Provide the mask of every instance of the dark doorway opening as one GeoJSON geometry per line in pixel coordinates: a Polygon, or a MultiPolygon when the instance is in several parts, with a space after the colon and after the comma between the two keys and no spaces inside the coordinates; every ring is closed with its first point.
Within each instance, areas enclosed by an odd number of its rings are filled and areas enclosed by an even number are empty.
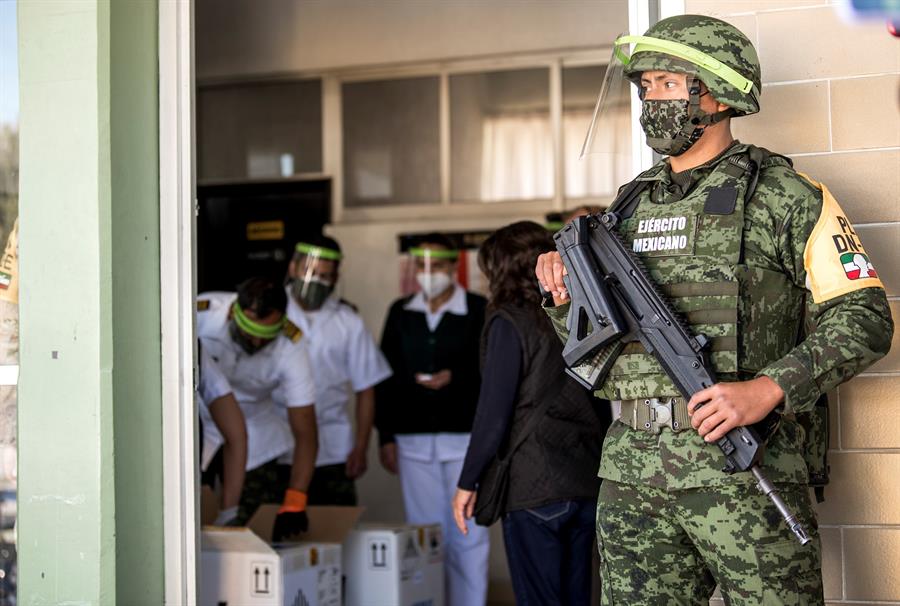
{"type": "Polygon", "coordinates": [[[212,185],[199,186],[198,191],[199,214],[197,220],[197,266],[198,292],[217,290],[234,291],[237,284],[251,276],[260,276],[278,280],[283,280],[297,241],[321,232],[323,226],[331,221],[331,179],[317,179],[212,185]]]}

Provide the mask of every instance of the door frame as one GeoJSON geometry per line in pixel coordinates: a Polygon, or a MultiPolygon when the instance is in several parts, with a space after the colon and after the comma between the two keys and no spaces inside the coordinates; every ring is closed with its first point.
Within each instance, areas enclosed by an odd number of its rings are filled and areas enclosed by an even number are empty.
{"type": "Polygon", "coordinates": [[[163,511],[165,604],[175,606],[192,606],[197,603],[198,533],[197,411],[194,397],[196,381],[196,344],[194,326],[194,304],[196,289],[194,252],[196,225],[194,127],[194,0],[160,0],[158,4],[159,18],[159,120],[161,340],[163,447],[163,511]]]}

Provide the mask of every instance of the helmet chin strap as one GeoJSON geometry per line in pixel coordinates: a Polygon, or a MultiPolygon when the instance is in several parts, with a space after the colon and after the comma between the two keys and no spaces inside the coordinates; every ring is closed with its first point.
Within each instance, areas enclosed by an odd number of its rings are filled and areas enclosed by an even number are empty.
{"type": "Polygon", "coordinates": [[[674,139],[669,155],[677,156],[688,150],[702,135],[705,127],[719,122],[733,114],[734,110],[730,107],[713,114],[708,114],[700,108],[700,98],[708,93],[708,91],[701,94],[700,79],[689,75],[688,79],[689,89],[689,107],[688,118],[680,131],[674,139]]]}

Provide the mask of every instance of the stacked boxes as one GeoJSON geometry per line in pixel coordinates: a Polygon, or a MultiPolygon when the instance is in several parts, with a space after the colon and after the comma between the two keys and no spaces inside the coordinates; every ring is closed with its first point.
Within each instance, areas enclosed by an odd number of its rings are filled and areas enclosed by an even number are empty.
{"type": "MultiPolygon", "coordinates": [[[[443,548],[440,525],[419,526],[366,524],[354,529],[363,509],[352,507],[309,507],[310,531],[298,536],[299,541],[279,544],[271,542],[271,531],[279,505],[264,505],[257,510],[246,528],[223,528],[204,526],[201,538],[199,606],[342,606],[444,606],[443,548]],[[342,601],[342,583],[346,586],[346,599],[342,601]]],[[[206,520],[215,513],[211,509],[203,514],[206,520]]]]}

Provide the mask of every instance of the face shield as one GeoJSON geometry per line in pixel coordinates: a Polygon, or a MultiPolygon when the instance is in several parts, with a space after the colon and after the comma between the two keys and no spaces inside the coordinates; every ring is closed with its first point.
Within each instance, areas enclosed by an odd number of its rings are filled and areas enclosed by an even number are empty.
{"type": "Polygon", "coordinates": [[[290,287],[292,296],[304,310],[311,311],[319,309],[333,292],[338,275],[338,265],[342,258],[342,253],[336,250],[301,242],[296,245],[295,254],[290,266],[290,287]]]}
{"type": "Polygon", "coordinates": [[[629,154],[630,140],[630,82],[625,76],[625,67],[627,63],[627,57],[622,57],[618,48],[614,46],[604,77],[589,128],[580,155],[581,160],[590,155],[623,156],[629,154]]]}
{"type": "Polygon", "coordinates": [[[404,282],[414,282],[423,293],[426,299],[433,299],[447,292],[455,284],[459,254],[458,250],[450,250],[440,247],[426,244],[421,247],[410,248],[407,253],[409,257],[405,265],[410,274],[404,282]]]}
{"type": "MultiPolygon", "coordinates": [[[[742,93],[749,93],[753,87],[752,82],[727,65],[704,53],[684,44],[647,36],[622,35],[615,40],[610,60],[588,133],[583,146],[581,158],[593,154],[620,155],[630,138],[630,103],[632,94],[642,94],[639,89],[631,93],[631,79],[646,71],[665,71],[685,74],[701,80],[719,78],[742,93]]],[[[732,113],[729,109],[704,120],[703,125],[714,123],[732,113]]],[[[697,116],[697,99],[690,98],[691,117],[697,116]]]]}
{"type": "Polygon", "coordinates": [[[247,354],[252,355],[273,341],[281,333],[286,319],[283,315],[275,322],[270,324],[251,319],[241,307],[236,300],[232,306],[230,332],[233,339],[247,354]]]}

